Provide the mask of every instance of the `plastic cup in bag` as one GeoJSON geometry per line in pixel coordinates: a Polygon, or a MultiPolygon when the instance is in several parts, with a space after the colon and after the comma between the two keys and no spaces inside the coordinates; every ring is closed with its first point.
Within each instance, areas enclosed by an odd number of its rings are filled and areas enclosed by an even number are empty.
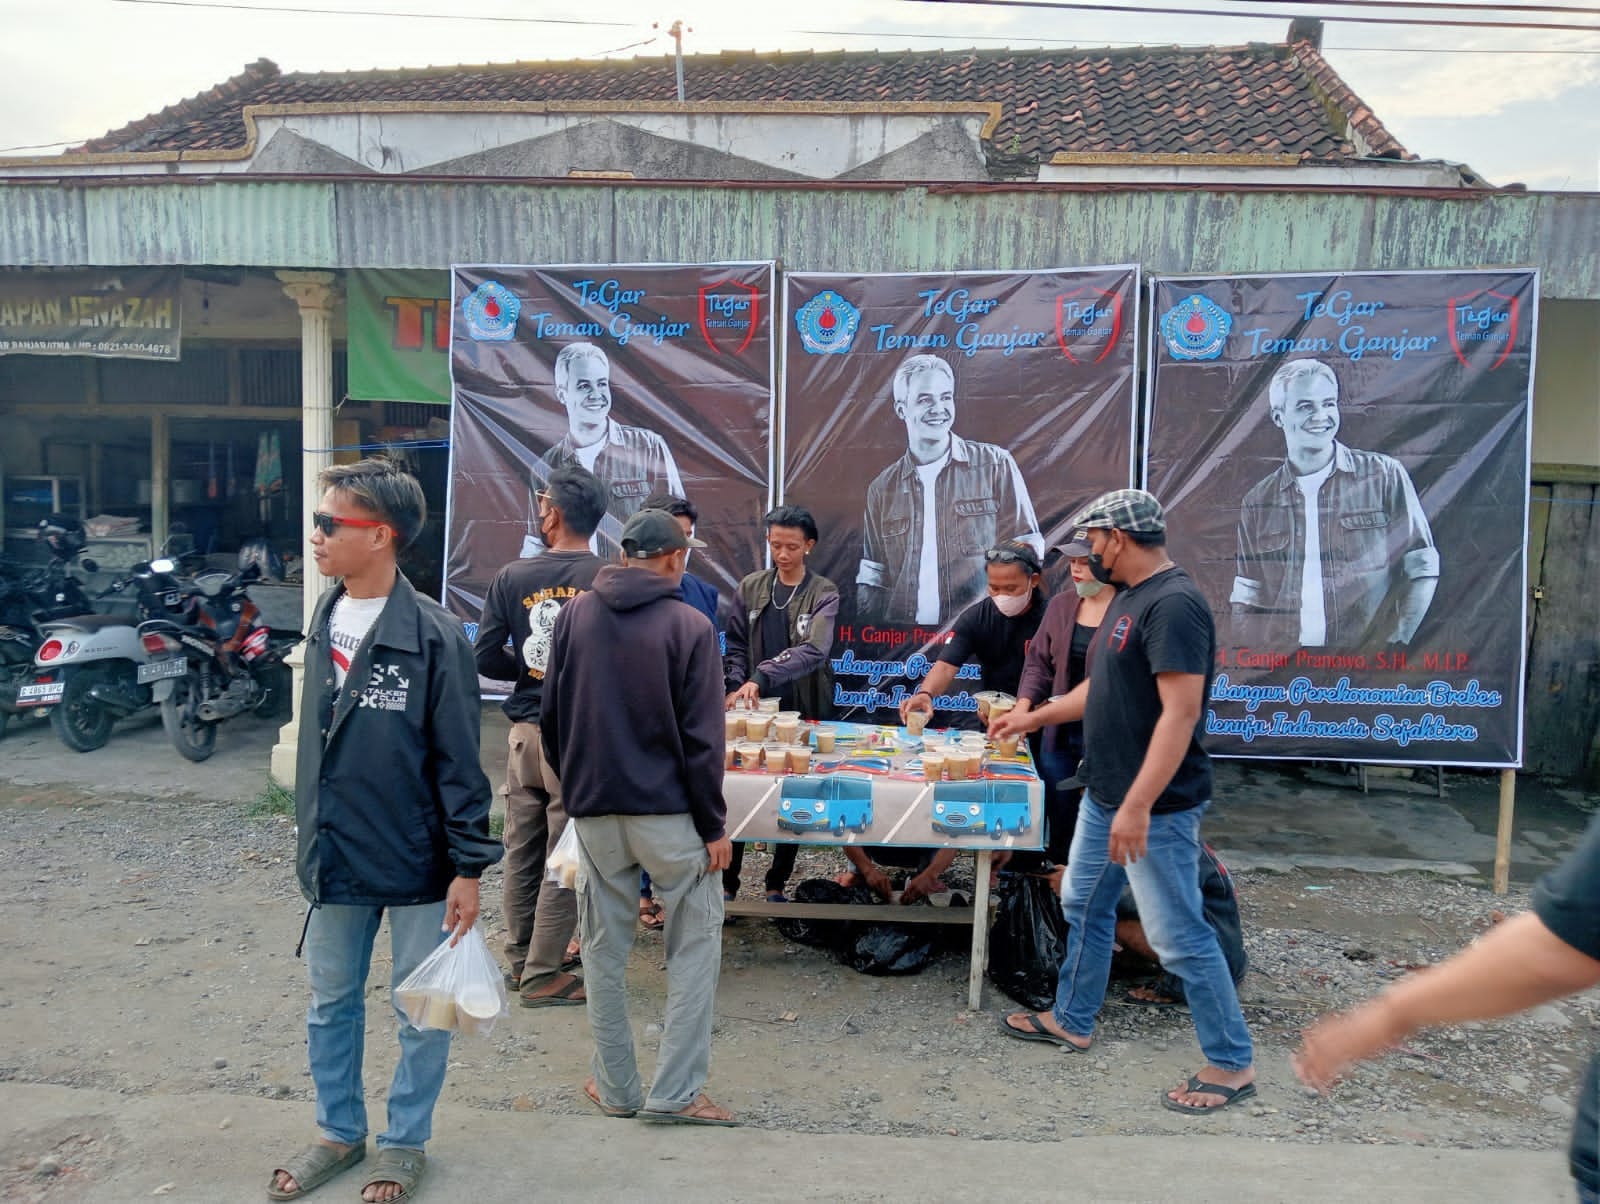
{"type": "Polygon", "coordinates": [[[493,991],[481,984],[472,984],[464,987],[455,1001],[456,1021],[459,1031],[472,1035],[488,1035],[500,1015],[502,1003],[493,991]]]}

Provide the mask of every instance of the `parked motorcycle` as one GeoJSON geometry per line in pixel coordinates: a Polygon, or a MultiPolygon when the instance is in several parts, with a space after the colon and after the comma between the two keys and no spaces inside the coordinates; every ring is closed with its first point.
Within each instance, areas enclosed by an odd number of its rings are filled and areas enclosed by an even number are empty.
{"type": "MultiPolygon", "coordinates": [[[[45,640],[38,625],[44,621],[89,612],[93,606],[79,579],[68,570],[72,562],[79,557],[86,541],[81,523],[61,515],[40,520],[38,538],[49,550],[50,559],[45,566],[18,566],[0,571],[0,737],[4,734],[12,715],[29,713],[20,703],[21,692],[34,682],[34,657],[45,640]]],[[[85,571],[95,572],[98,566],[90,559],[79,561],[85,571]]]]}
{"type": "Polygon", "coordinates": [[[20,689],[19,707],[49,707],[53,730],[66,746],[81,753],[96,750],[106,743],[115,722],[154,704],[150,686],[138,679],[138,670],[148,659],[136,628],[140,621],[162,617],[182,617],[186,600],[176,575],[178,562],[165,558],[134,565],[129,576],[117,580],[94,596],[97,600],[134,590],[138,618],[107,614],[74,616],[39,624],[44,641],[34,657],[34,679],[20,689]]]}
{"type": "Polygon", "coordinates": [[[237,573],[212,572],[198,576],[183,592],[194,601],[182,622],[165,617],[146,621],[138,627],[142,646],[150,660],[136,671],[139,683],[149,683],[160,708],[164,728],[178,752],[189,761],[204,761],[214,752],[217,725],[248,710],[267,717],[277,713],[291,686],[291,675],[282,658],[301,639],[299,633],[275,633],[262,622],[259,610],[246,593],[247,584],[261,576],[259,564],[252,562],[237,573]]]}

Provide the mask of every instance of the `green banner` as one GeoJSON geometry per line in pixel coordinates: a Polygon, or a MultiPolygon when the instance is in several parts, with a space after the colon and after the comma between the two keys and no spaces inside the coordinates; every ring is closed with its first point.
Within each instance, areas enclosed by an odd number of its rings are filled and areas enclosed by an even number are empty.
{"type": "Polygon", "coordinates": [[[355,399],[449,404],[450,275],[449,271],[367,269],[348,272],[349,395],[355,399]]]}

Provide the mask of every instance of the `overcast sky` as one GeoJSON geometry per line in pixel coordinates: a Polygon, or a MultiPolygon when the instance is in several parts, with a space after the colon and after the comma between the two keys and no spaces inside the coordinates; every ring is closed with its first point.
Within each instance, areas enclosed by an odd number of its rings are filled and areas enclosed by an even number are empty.
{"type": "MultiPolygon", "coordinates": [[[[264,56],[290,72],[657,54],[672,48],[664,29],[677,16],[692,27],[685,50],[879,50],[1054,45],[1215,44],[1284,40],[1289,12],[1318,15],[1317,6],[1267,0],[1208,0],[1203,7],[1268,10],[1273,19],[1127,15],[891,0],[822,1],[803,7],[748,0],[609,1],[581,6],[536,0],[231,0],[237,4],[564,19],[566,24],[257,12],[180,6],[176,0],[0,0],[0,149],[87,139],[210,87],[264,56]]],[[[1600,33],[1456,29],[1352,24],[1328,20],[1323,53],[1407,148],[1422,157],[1465,162],[1497,185],[1519,181],[1534,189],[1600,190],[1600,33]]],[[[1493,14],[1340,7],[1337,14],[1475,19],[1493,14]]],[[[1518,17],[1597,26],[1600,15],[1518,17]]],[[[1558,0],[1571,7],[1600,8],[1600,0],[1558,0]]]]}

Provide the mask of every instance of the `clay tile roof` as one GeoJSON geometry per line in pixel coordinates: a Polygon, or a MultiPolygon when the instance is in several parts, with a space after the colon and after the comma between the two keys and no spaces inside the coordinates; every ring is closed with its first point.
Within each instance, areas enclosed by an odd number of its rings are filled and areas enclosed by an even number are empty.
{"type": "MultiPolygon", "coordinates": [[[[1309,42],[1228,47],[796,53],[725,52],[685,57],[686,90],[689,101],[812,102],[999,102],[1003,114],[987,145],[992,169],[1021,171],[1056,154],[1277,153],[1317,161],[1411,157],[1309,42]]],[[[223,150],[246,146],[245,107],[259,105],[541,101],[668,102],[675,100],[675,71],[671,56],[625,60],[536,62],[346,73],[284,74],[266,59],[212,89],[78,147],[87,152],[223,150]]]]}

